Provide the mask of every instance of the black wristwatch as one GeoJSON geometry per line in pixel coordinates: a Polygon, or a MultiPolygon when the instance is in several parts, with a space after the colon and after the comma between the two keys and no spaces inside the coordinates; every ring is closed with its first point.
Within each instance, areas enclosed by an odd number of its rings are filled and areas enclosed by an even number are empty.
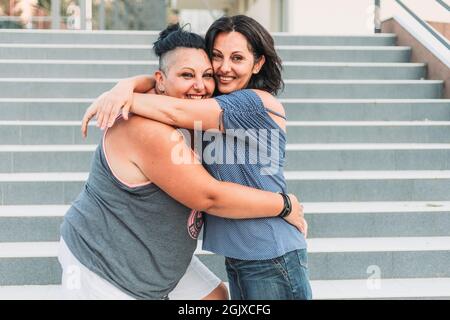
{"type": "Polygon", "coordinates": [[[284,207],[280,214],[278,216],[282,218],[284,218],[288,216],[291,212],[292,210],[292,206],[291,201],[288,195],[280,192],[280,194],[283,198],[284,202],[284,207]]]}

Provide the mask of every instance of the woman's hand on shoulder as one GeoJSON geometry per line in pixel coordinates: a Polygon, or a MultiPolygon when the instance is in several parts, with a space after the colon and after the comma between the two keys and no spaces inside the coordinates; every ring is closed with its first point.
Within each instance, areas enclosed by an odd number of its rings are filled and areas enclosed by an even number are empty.
{"type": "Polygon", "coordinates": [[[86,138],[88,125],[91,119],[95,116],[97,123],[97,127],[99,127],[103,130],[113,125],[121,110],[125,120],[127,120],[129,111],[133,102],[134,84],[127,79],[119,81],[110,91],[105,92],[96,99],[88,108],[83,116],[81,129],[83,137],[86,138]]]}

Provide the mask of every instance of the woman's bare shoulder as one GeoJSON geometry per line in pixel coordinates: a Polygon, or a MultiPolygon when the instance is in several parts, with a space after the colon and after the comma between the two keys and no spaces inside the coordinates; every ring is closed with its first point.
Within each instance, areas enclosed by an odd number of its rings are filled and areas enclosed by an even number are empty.
{"type": "Polygon", "coordinates": [[[143,117],[136,115],[131,115],[128,121],[123,121],[126,128],[124,128],[129,139],[133,141],[137,141],[156,144],[171,138],[175,134],[179,134],[176,128],[166,124],[143,117]]]}
{"type": "Polygon", "coordinates": [[[265,108],[269,109],[278,113],[284,116],[285,116],[285,110],[281,102],[275,97],[271,94],[265,91],[261,90],[254,89],[254,91],[261,99],[263,103],[265,108]]]}

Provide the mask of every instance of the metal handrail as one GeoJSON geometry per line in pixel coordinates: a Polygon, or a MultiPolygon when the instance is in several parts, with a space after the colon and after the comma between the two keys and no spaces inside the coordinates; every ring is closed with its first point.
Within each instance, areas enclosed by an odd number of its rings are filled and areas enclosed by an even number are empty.
{"type": "Polygon", "coordinates": [[[446,10],[450,12],[450,5],[449,5],[445,2],[442,0],[437,0],[435,1],[446,9],[446,10]]]}
{"type": "Polygon", "coordinates": [[[441,35],[434,30],[429,24],[419,17],[407,6],[401,1],[403,0],[394,0],[407,12],[429,32],[439,41],[448,49],[450,50],[450,43],[441,35]]]}
{"type": "Polygon", "coordinates": [[[377,33],[381,33],[382,29],[381,28],[381,21],[380,17],[381,7],[381,0],[375,0],[374,4],[375,8],[374,17],[374,32],[377,33]]]}

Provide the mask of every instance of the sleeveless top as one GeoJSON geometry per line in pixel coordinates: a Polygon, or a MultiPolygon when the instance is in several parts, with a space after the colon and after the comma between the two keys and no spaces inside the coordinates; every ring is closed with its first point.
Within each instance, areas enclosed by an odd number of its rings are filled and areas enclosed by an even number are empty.
{"type": "Polygon", "coordinates": [[[186,226],[190,210],[173,199],[158,187],[151,183],[134,187],[128,186],[115,177],[108,164],[102,141],[96,150],[92,162],[89,177],[82,191],[66,214],[61,229],[62,237],[73,254],[84,266],[136,299],[166,299],[168,293],[173,290],[187,269],[196,248],[196,241],[190,237],[186,226]]]}
{"type": "MultiPolygon", "coordinates": [[[[264,107],[262,100],[253,90],[245,89],[215,98],[222,109],[222,121],[226,134],[207,132],[203,134],[203,160],[203,165],[216,179],[235,183],[273,192],[288,192],[283,171],[285,160],[286,134],[270,116],[268,112],[276,113],[264,107]]],[[[293,250],[306,248],[306,242],[302,233],[283,219],[278,217],[238,220],[223,218],[206,214],[204,218],[203,249],[209,251],[232,258],[244,260],[262,260],[275,258],[293,250]]]]}

